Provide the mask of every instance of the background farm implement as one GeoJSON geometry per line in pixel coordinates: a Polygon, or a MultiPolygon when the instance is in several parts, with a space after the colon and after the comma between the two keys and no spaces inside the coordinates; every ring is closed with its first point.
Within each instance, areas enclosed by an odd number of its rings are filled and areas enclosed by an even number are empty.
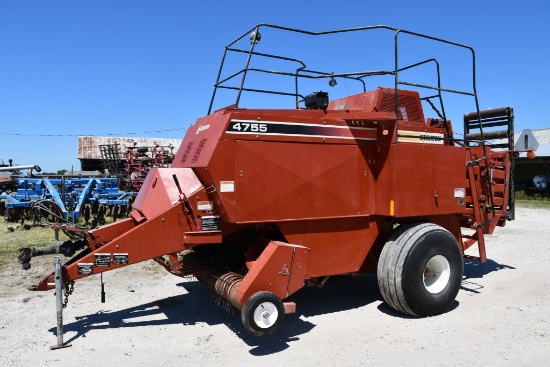
{"type": "Polygon", "coordinates": [[[158,168],[169,168],[175,156],[174,148],[171,144],[167,145],[161,145],[154,141],[152,146],[139,145],[135,141],[132,145],[125,145],[122,151],[120,143],[98,145],[102,160],[102,166],[112,175],[119,177],[121,181],[120,186],[124,189],[130,191],[139,191],[148,173],[153,167],[158,168]]]}
{"type": "Polygon", "coordinates": [[[105,216],[112,216],[114,220],[126,215],[134,193],[119,191],[118,186],[118,178],[50,178],[46,177],[26,178],[15,178],[17,190],[10,193],[4,193],[0,195],[0,214],[4,215],[5,219],[12,222],[32,220],[36,223],[55,223],[68,221],[75,223],[82,217],[87,222],[93,220],[103,224],[105,216]]]}

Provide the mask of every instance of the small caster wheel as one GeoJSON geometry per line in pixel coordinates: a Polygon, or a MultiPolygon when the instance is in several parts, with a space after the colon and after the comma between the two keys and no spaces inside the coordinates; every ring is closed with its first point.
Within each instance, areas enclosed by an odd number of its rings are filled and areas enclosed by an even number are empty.
{"type": "Polygon", "coordinates": [[[254,335],[259,336],[264,336],[272,334],[279,326],[284,318],[285,312],[283,302],[273,293],[266,291],[261,291],[252,295],[245,303],[242,309],[241,318],[245,329],[254,335]]]}

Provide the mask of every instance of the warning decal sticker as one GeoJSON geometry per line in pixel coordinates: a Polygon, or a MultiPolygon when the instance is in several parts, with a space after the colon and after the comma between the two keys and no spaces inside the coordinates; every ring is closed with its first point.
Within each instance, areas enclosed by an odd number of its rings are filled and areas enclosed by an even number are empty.
{"type": "Polygon", "coordinates": [[[197,210],[208,211],[212,211],[213,209],[213,202],[211,201],[198,201],[197,204],[197,210]]]}
{"type": "Polygon", "coordinates": [[[91,263],[78,263],[78,274],[81,275],[89,275],[93,274],[93,264],[91,263]]]}
{"type": "Polygon", "coordinates": [[[113,256],[113,264],[118,265],[127,265],[128,263],[128,253],[114,253],[113,256]]]}
{"type": "Polygon", "coordinates": [[[220,181],[220,192],[234,192],[234,181],[220,181]]]}
{"type": "Polygon", "coordinates": [[[111,262],[111,260],[110,253],[97,253],[95,254],[94,255],[94,262],[95,266],[100,267],[109,267],[111,262]]]}

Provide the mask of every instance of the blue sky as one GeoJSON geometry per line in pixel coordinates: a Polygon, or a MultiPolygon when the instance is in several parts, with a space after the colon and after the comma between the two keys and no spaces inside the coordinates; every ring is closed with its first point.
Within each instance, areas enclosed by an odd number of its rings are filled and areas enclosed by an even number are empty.
{"type": "MultiPolygon", "coordinates": [[[[547,19],[549,5],[543,2],[533,5],[516,1],[341,1],[310,0],[278,1],[152,1],[138,0],[50,1],[0,0],[0,158],[6,162],[10,157],[18,164],[40,164],[46,172],[81,167],[76,157],[77,135],[112,135],[148,137],[182,138],[187,127],[206,114],[224,47],[242,33],[259,23],[268,23],[314,31],[382,24],[435,36],[471,46],[476,50],[477,88],[481,109],[509,106],[515,109],[516,131],[550,127],[550,120],[546,117],[548,74],[550,23],[547,19]],[[37,136],[50,134],[66,136],[37,136]]],[[[374,44],[349,44],[345,49],[353,59],[376,60],[379,55],[374,44]]],[[[472,110],[472,105],[459,101],[448,106],[449,116],[460,131],[462,114],[472,110]]],[[[450,81],[460,84],[463,77],[451,71],[450,81]]],[[[325,56],[330,57],[331,45],[324,45],[325,56]]]]}

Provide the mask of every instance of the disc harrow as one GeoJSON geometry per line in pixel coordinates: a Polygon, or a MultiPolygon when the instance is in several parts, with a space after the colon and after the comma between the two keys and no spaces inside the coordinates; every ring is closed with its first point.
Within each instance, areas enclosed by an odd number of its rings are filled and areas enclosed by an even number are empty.
{"type": "Polygon", "coordinates": [[[19,221],[23,224],[30,220],[39,225],[49,225],[53,223],[76,222],[82,217],[86,224],[90,223],[94,227],[105,223],[107,217],[111,217],[115,221],[126,216],[132,204],[134,193],[118,191],[118,178],[70,178],[52,179],[45,177],[38,178],[16,178],[17,191],[7,194],[0,195],[0,214],[9,222],[15,222],[19,221]]]}

